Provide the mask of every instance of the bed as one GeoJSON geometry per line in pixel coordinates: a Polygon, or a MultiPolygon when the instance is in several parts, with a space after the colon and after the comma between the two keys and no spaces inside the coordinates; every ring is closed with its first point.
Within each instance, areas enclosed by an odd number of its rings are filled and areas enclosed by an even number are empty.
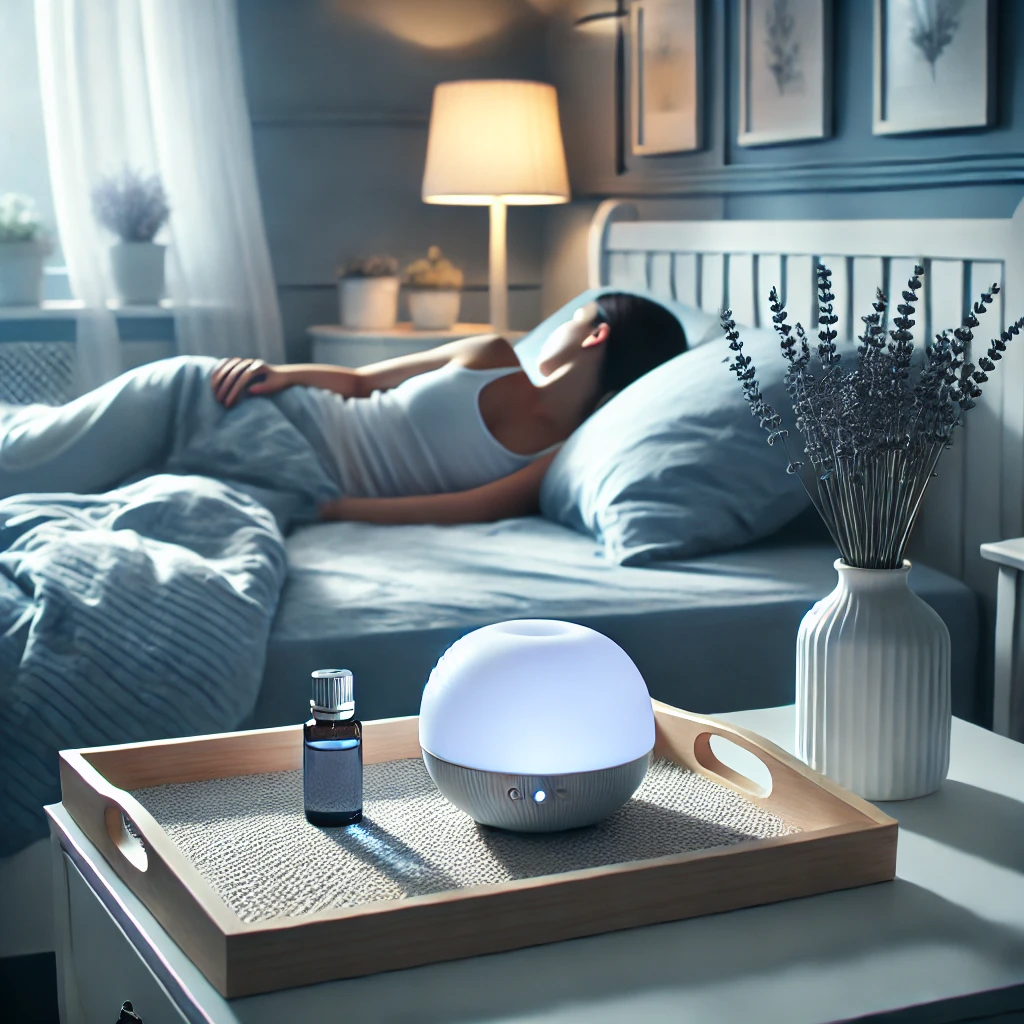
{"type": "MultiPolygon", "coordinates": [[[[616,639],[635,658],[656,697],[699,711],[713,712],[786,703],[793,698],[794,636],[801,615],[834,585],[833,551],[806,519],[763,543],[684,562],[663,562],[653,569],[611,565],[596,542],[546,520],[528,519],[492,525],[382,528],[358,524],[324,524],[300,529],[288,539],[289,572],[270,637],[262,684],[250,726],[277,725],[302,719],[308,698],[308,672],[315,667],[344,664],[356,672],[359,713],[365,718],[415,713],[429,669],[447,645],[473,627],[511,616],[559,616],[590,624],[616,639]]],[[[739,323],[766,323],[764,293],[770,283],[781,282],[792,311],[810,321],[814,257],[826,255],[835,273],[842,327],[849,329],[877,283],[899,281],[917,259],[927,262],[930,282],[923,305],[926,329],[957,320],[969,294],[995,279],[1005,285],[996,317],[1006,320],[1006,297],[1024,296],[1024,203],[1011,219],[823,222],[643,222],[630,204],[611,199],[598,208],[590,233],[589,276],[592,286],[639,287],[712,312],[730,304],[739,323]]],[[[1020,534],[1024,491],[1024,352],[1013,351],[936,482],[916,536],[911,584],[944,618],[952,633],[954,713],[977,721],[985,713],[984,665],[994,604],[994,574],[978,558],[978,543],[1020,534]]],[[[41,841],[0,862],[0,957],[50,949],[47,842],[41,841]]]]}
{"type": "MultiPolygon", "coordinates": [[[[455,527],[385,527],[353,523],[322,524],[297,531],[288,541],[289,574],[269,643],[265,677],[252,725],[269,726],[298,721],[308,704],[309,672],[316,667],[345,666],[355,672],[359,715],[368,719],[417,713],[422,688],[433,665],[450,644],[470,630],[506,618],[537,617],[564,618],[594,627],[617,641],[635,659],[654,697],[702,713],[788,704],[794,699],[795,632],[805,611],[835,586],[834,550],[806,516],[772,540],[738,550],[644,569],[611,564],[595,541],[538,517],[455,527]]],[[[943,616],[952,633],[953,708],[962,718],[977,719],[978,600],[966,584],[925,566],[914,566],[911,586],[943,616]]]]}

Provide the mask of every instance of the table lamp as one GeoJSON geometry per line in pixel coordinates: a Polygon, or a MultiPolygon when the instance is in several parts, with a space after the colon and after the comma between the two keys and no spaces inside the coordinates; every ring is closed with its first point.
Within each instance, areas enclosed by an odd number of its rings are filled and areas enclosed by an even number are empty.
{"type": "Polygon", "coordinates": [[[420,746],[427,771],[445,798],[480,823],[521,832],[555,831],[593,824],[614,813],[631,797],[646,775],[655,741],[655,721],[649,693],[640,672],[624,650],[605,635],[578,624],[542,619],[506,621],[477,629],[452,644],[433,669],[422,696],[419,723],[420,746]]]}
{"type": "Polygon", "coordinates": [[[508,330],[506,225],[507,205],[542,205],[568,202],[570,194],[555,88],[545,83],[514,80],[467,80],[439,84],[434,92],[422,193],[425,203],[490,206],[489,291],[491,325],[498,331],[508,330]]]}

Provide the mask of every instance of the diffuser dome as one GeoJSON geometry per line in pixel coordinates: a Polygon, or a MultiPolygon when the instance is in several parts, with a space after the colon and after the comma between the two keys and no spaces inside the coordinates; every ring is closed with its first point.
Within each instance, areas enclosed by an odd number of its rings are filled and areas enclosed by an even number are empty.
{"type": "Polygon", "coordinates": [[[543,831],[589,824],[610,814],[631,796],[646,772],[655,738],[654,717],[646,684],[630,657],[613,641],[592,629],[571,623],[541,619],[508,621],[478,629],[456,642],[438,661],[423,692],[419,722],[420,743],[428,771],[446,797],[482,823],[528,831],[543,831]]]}

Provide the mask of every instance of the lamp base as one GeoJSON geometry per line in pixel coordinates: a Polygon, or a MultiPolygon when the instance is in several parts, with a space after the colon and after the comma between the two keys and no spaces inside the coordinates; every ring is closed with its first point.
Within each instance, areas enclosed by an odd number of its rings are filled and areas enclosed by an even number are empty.
{"type": "Polygon", "coordinates": [[[596,823],[618,810],[633,794],[644,779],[651,761],[652,751],[633,761],[605,769],[560,775],[528,775],[482,771],[448,762],[421,748],[424,762],[428,772],[440,791],[450,802],[480,823],[519,832],[546,832],[577,828],[596,823]]]}

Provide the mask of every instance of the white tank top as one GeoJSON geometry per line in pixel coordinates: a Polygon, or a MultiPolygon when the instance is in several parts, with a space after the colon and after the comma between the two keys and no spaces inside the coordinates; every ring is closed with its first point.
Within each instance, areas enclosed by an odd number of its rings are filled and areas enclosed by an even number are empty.
{"type": "Polygon", "coordinates": [[[497,480],[526,466],[541,454],[523,455],[510,451],[489,432],[479,409],[479,393],[490,382],[521,370],[518,366],[476,370],[449,363],[441,368],[415,376],[389,391],[375,391],[370,397],[346,399],[329,391],[309,389],[321,414],[323,435],[335,462],[342,495],[352,497],[396,497],[467,490],[497,480]]]}

